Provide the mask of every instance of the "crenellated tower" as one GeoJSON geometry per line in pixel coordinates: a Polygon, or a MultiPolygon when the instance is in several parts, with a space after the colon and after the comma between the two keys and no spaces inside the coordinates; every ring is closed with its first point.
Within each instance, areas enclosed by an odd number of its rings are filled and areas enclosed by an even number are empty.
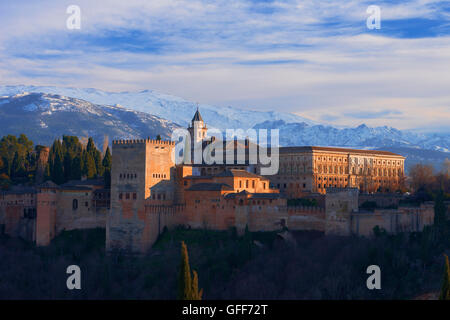
{"type": "Polygon", "coordinates": [[[171,141],[144,139],[136,140],[114,140],[112,144],[111,196],[111,211],[107,219],[106,234],[106,247],[108,251],[115,249],[125,249],[132,252],[145,252],[151,244],[147,241],[145,229],[146,228],[145,201],[151,198],[152,188],[160,184],[173,183],[174,159],[174,151],[175,143],[171,141]]]}

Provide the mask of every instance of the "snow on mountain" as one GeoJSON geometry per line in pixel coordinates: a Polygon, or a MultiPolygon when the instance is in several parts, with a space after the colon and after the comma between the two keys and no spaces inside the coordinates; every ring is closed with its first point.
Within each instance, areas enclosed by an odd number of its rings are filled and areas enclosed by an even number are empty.
{"type": "MultiPolygon", "coordinates": [[[[0,86],[0,94],[7,95],[12,95],[19,94],[23,92],[39,92],[56,94],[85,100],[95,104],[110,105],[115,105],[119,104],[131,109],[148,113],[170,120],[184,127],[189,124],[197,107],[196,103],[185,100],[181,98],[161,93],[151,90],[146,90],[138,92],[107,92],[90,88],[86,89],[55,87],[49,87],[27,86],[19,85],[21,86],[0,86]]],[[[277,112],[265,112],[245,110],[231,107],[217,107],[204,104],[200,104],[199,107],[204,118],[208,120],[208,126],[223,130],[229,128],[241,128],[245,129],[250,128],[259,123],[266,121],[281,120],[287,123],[293,123],[304,122],[310,124],[315,124],[310,120],[293,114],[277,112]]]]}
{"type": "MultiPolygon", "coordinates": [[[[0,113],[7,114],[6,110],[12,108],[11,113],[18,115],[15,125],[0,119],[0,134],[12,134],[31,129],[25,126],[19,118],[31,114],[35,117],[32,127],[34,136],[41,138],[44,133],[52,132],[52,136],[64,134],[96,135],[101,138],[104,132],[111,137],[133,138],[143,136],[161,134],[164,138],[176,124],[186,128],[197,108],[196,104],[183,99],[149,90],[138,92],[107,92],[94,89],[24,86],[0,86],[0,113]],[[65,119],[70,119],[71,126],[64,125],[67,120],[62,120],[63,125],[50,121],[60,113],[64,114],[65,119]],[[67,114],[70,112],[78,116],[72,118],[67,114]],[[84,121],[87,116],[90,120],[89,125],[84,121]],[[28,92],[43,92],[38,94],[28,92]],[[94,125],[96,120],[100,125],[94,125]],[[20,105],[21,111],[17,112],[20,105]]],[[[427,150],[433,150],[434,154],[430,161],[447,158],[450,150],[450,133],[423,134],[384,126],[371,128],[363,124],[354,128],[347,128],[323,125],[293,114],[274,112],[259,112],[228,107],[222,108],[206,105],[200,105],[200,111],[208,127],[221,129],[234,128],[249,128],[280,129],[280,145],[285,146],[308,145],[361,148],[367,149],[402,150],[402,155],[416,159],[427,159],[427,150]]]]}
{"type": "Polygon", "coordinates": [[[59,95],[43,93],[24,93],[0,98],[0,136],[11,134],[17,135],[24,133],[36,143],[50,145],[54,139],[59,138],[63,135],[92,136],[97,143],[102,143],[105,134],[111,139],[130,139],[150,137],[154,138],[159,134],[165,138],[169,138],[172,130],[178,126],[170,121],[145,113],[117,106],[106,106],[94,104],[83,100],[59,95]]]}

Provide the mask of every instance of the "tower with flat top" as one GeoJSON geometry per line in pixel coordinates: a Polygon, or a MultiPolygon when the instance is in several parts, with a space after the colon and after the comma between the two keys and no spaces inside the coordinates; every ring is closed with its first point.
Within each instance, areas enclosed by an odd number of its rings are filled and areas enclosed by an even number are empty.
{"type": "Polygon", "coordinates": [[[173,182],[174,160],[174,142],[170,141],[143,139],[136,140],[114,140],[112,146],[111,196],[111,210],[107,220],[106,231],[106,251],[119,250],[126,250],[130,252],[145,252],[151,245],[147,238],[148,234],[145,229],[150,227],[145,212],[145,201],[152,198],[152,188],[160,184],[167,184],[173,182]]]}

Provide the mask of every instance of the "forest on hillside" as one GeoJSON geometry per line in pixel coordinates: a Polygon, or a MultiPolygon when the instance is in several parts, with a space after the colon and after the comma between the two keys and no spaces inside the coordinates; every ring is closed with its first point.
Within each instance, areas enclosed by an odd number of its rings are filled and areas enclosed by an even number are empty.
{"type": "Polygon", "coordinates": [[[104,248],[105,234],[104,229],[62,232],[48,247],[38,248],[17,239],[0,238],[0,299],[177,299],[181,241],[185,241],[189,251],[189,261],[192,269],[198,272],[199,288],[203,289],[202,299],[411,299],[425,293],[438,292],[442,285],[444,266],[444,253],[450,254],[450,226],[447,221],[446,229],[439,232],[433,227],[429,227],[422,233],[390,235],[379,233],[374,239],[351,237],[327,237],[317,232],[291,232],[293,241],[285,241],[275,233],[248,233],[239,238],[234,231],[187,230],[180,228],[165,232],[151,250],[144,257],[135,257],[114,253],[106,256],[104,248]],[[67,278],[66,267],[75,264],[81,268],[81,290],[67,290],[66,283],[67,278]],[[368,290],[366,286],[367,275],[366,268],[374,264],[381,267],[381,290],[368,290]]]}
{"type": "MultiPolygon", "coordinates": [[[[62,139],[56,139],[50,147],[47,161],[44,168],[44,180],[50,180],[58,184],[64,183],[70,180],[80,180],[83,176],[89,179],[96,178],[104,178],[107,185],[109,185],[112,160],[109,147],[104,148],[103,152],[97,149],[92,138],[82,139],[87,141],[81,141],[78,137],[72,136],[63,136],[62,139]]],[[[20,184],[25,185],[30,185],[35,183],[38,166],[39,155],[45,147],[40,145],[36,145],[25,135],[23,134],[18,137],[11,135],[5,136],[0,139],[0,189],[7,189],[14,185],[20,184]]]]}

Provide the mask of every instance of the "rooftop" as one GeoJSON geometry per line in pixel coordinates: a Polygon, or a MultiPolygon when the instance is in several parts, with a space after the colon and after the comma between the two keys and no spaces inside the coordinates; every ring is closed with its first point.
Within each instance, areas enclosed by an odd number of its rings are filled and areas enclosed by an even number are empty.
{"type": "Polygon", "coordinates": [[[202,121],[203,123],[203,120],[199,111],[197,107],[197,110],[193,117],[192,122],[197,121],[202,121]]]}
{"type": "Polygon", "coordinates": [[[225,198],[229,199],[233,199],[237,197],[238,196],[246,196],[251,199],[278,199],[283,197],[283,195],[279,193],[250,193],[244,190],[238,193],[229,193],[225,195],[225,198]]]}
{"type": "Polygon", "coordinates": [[[225,170],[215,176],[220,177],[239,177],[254,178],[267,179],[259,175],[252,173],[249,172],[245,170],[231,169],[227,170],[225,170]]]}
{"type": "Polygon", "coordinates": [[[233,188],[227,184],[221,183],[198,183],[200,184],[195,184],[186,190],[189,191],[218,191],[229,190],[227,191],[233,190],[233,188]]]}
{"type": "Polygon", "coordinates": [[[403,158],[403,156],[388,151],[372,150],[365,150],[345,148],[326,147],[312,146],[302,146],[298,147],[280,147],[279,152],[280,154],[284,153],[301,152],[311,152],[315,151],[334,152],[339,152],[356,154],[369,155],[381,155],[401,157],[403,158]]]}

